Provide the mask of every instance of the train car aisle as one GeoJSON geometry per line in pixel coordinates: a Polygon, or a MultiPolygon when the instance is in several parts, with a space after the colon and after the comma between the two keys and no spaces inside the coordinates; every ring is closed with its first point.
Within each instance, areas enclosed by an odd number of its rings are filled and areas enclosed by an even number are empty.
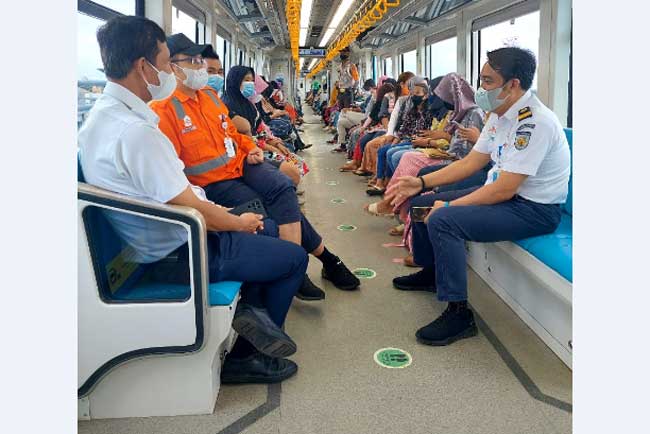
{"type": "Polygon", "coordinates": [[[325,133],[310,108],[305,107],[304,141],[315,145],[303,153],[311,168],[302,185],[306,192],[304,211],[331,249],[351,268],[368,269],[359,291],[350,292],[340,291],[320,277],[320,262],[312,258],[309,267],[311,279],[326,291],[326,300],[316,302],[295,301],[287,319],[287,330],[299,346],[293,358],[300,365],[297,375],[280,385],[223,386],[213,415],[89,421],[79,423],[79,433],[234,434],[240,433],[325,434],[373,434],[382,432],[420,434],[570,433],[572,418],[572,391],[571,372],[501,300],[480,278],[470,271],[470,301],[478,315],[479,336],[444,347],[430,347],[416,343],[415,330],[436,317],[444,308],[431,293],[406,293],[392,289],[391,278],[415,271],[393,262],[393,258],[406,256],[403,248],[382,246],[401,241],[387,233],[395,220],[365,214],[362,208],[365,203],[376,200],[365,195],[365,178],[337,171],[344,162],[343,155],[330,152],[335,147],[325,143],[332,136],[325,133]],[[383,353],[388,364],[404,367],[392,369],[379,365],[374,354],[385,348],[398,348],[408,354],[383,353]]]}

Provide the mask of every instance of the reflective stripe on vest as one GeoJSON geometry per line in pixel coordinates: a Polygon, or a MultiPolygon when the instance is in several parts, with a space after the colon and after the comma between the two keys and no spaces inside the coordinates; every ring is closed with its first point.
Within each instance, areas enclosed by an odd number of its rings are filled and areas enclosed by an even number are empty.
{"type": "Polygon", "coordinates": [[[183,170],[185,174],[191,176],[197,176],[225,165],[232,159],[226,155],[228,154],[222,154],[221,156],[211,159],[207,161],[191,167],[187,167],[183,170]]]}
{"type": "MultiPolygon", "coordinates": [[[[225,165],[232,159],[225,153],[221,155],[196,165],[189,167],[185,167],[184,172],[186,175],[193,176],[197,176],[225,165]]],[[[171,100],[176,115],[179,120],[184,121],[186,113],[179,99],[174,96],[171,100]]],[[[219,106],[220,104],[217,98],[209,91],[207,93],[215,105],[219,106]]]]}

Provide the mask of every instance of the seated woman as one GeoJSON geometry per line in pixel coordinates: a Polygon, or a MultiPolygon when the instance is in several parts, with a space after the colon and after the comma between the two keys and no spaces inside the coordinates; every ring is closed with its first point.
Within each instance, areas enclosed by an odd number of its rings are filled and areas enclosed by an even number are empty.
{"type": "Polygon", "coordinates": [[[261,94],[260,100],[256,102],[256,106],[264,122],[268,125],[275,136],[281,138],[291,149],[294,152],[310,148],[313,145],[304,143],[287,112],[276,101],[275,95],[279,92],[277,83],[273,81],[269,83],[263,80],[261,76],[256,77],[257,87],[264,88],[261,94]]]}
{"type": "Polygon", "coordinates": [[[420,77],[413,77],[408,81],[409,95],[398,100],[396,107],[391,116],[386,137],[392,137],[392,143],[379,147],[376,152],[376,184],[370,186],[366,193],[370,195],[379,195],[383,194],[386,179],[392,175],[392,170],[387,170],[386,160],[395,153],[401,150],[411,149],[411,141],[420,131],[429,130],[434,115],[428,107],[429,86],[425,79],[420,77]]]}
{"type": "MultiPolygon", "coordinates": [[[[367,210],[373,214],[392,214],[394,210],[398,211],[404,203],[397,203],[395,207],[391,206],[394,195],[391,188],[400,176],[415,176],[419,170],[426,166],[447,165],[454,161],[461,159],[470,152],[484,125],[484,112],[476,104],[474,100],[474,91],[467,81],[456,73],[450,73],[443,78],[435,89],[435,94],[450,107],[454,106],[448,118],[449,122],[444,129],[451,137],[448,149],[439,149],[431,138],[422,137],[415,141],[418,146],[423,146],[426,140],[427,145],[431,144],[433,148],[407,153],[408,158],[402,158],[388,187],[383,200],[366,206],[367,210]]],[[[407,216],[408,205],[403,210],[402,218],[407,216]]]]}
{"type": "MultiPolygon", "coordinates": [[[[361,175],[376,174],[377,149],[389,141],[386,135],[390,128],[391,120],[381,134],[377,134],[365,143],[366,146],[362,149],[363,153],[360,167],[357,167],[356,174],[361,175]]],[[[409,94],[409,90],[407,84],[408,81],[415,76],[412,72],[407,71],[399,75],[397,82],[395,82],[395,90],[391,97],[389,97],[390,107],[390,120],[396,115],[394,108],[398,108],[398,102],[409,94]]],[[[375,182],[374,178],[371,183],[375,182]]]]}
{"type": "Polygon", "coordinates": [[[376,101],[367,119],[356,134],[352,133],[347,148],[352,160],[340,168],[340,172],[353,171],[357,171],[362,164],[363,158],[367,144],[377,137],[384,135],[388,125],[388,121],[394,108],[395,97],[395,93],[398,88],[397,82],[392,79],[386,79],[384,83],[378,90],[376,101]]]}
{"type": "MultiPolygon", "coordinates": [[[[229,115],[238,131],[249,136],[255,136],[264,129],[263,121],[255,106],[249,99],[256,97],[254,72],[251,68],[243,66],[233,66],[228,73],[226,89],[223,101],[229,109],[229,115]]],[[[301,160],[291,157],[289,161],[280,161],[276,158],[268,161],[277,167],[297,185],[302,175],[301,166],[292,162],[301,160]]],[[[264,151],[287,157],[292,155],[281,140],[271,136],[267,141],[257,142],[264,151]]]]}

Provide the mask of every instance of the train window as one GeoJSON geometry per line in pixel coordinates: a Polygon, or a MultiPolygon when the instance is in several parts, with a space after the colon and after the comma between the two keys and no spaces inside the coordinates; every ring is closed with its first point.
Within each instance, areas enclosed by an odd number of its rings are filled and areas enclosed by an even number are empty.
{"type": "Polygon", "coordinates": [[[415,73],[417,72],[417,59],[416,50],[412,50],[401,55],[401,72],[409,71],[415,73]]]}
{"type": "Polygon", "coordinates": [[[182,33],[186,35],[189,39],[198,43],[197,26],[198,21],[193,18],[181,10],[174,6],[172,6],[172,34],[182,33]]]}
{"type": "MultiPolygon", "coordinates": [[[[540,19],[540,15],[539,11],[530,13],[495,24],[484,27],[474,31],[472,36],[473,46],[473,51],[479,55],[478,63],[474,61],[472,75],[472,83],[477,87],[480,85],[479,78],[480,69],[487,60],[487,52],[499,48],[507,46],[515,46],[531,50],[537,59],[539,54],[540,19]]],[[[537,75],[536,73],[532,86],[534,92],[537,88],[537,75]]]]}
{"type": "Polygon", "coordinates": [[[433,78],[457,71],[457,38],[453,37],[426,46],[425,51],[425,65],[428,76],[433,78]]]}
{"type": "Polygon", "coordinates": [[[392,58],[388,57],[384,59],[384,74],[392,78],[393,74],[392,58]]]}
{"type": "Polygon", "coordinates": [[[78,12],[77,17],[77,64],[78,94],[78,127],[80,127],[97,99],[101,94],[106,83],[106,78],[103,70],[103,66],[99,49],[96,37],[96,33],[99,27],[103,25],[105,21],[78,12]]]}
{"type": "Polygon", "coordinates": [[[126,15],[136,15],[136,0],[93,0],[94,3],[101,5],[120,13],[126,15]]]}

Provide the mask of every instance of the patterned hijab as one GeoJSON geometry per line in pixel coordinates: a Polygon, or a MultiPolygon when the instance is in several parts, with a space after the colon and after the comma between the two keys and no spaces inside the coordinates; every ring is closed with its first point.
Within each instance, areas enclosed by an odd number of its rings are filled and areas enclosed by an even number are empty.
{"type": "Polygon", "coordinates": [[[469,110],[477,106],[474,97],[474,91],[467,81],[462,77],[456,73],[451,73],[444,76],[434,91],[436,95],[446,102],[454,105],[454,109],[449,119],[449,124],[444,130],[452,135],[457,128],[451,121],[461,122],[469,110]]]}

